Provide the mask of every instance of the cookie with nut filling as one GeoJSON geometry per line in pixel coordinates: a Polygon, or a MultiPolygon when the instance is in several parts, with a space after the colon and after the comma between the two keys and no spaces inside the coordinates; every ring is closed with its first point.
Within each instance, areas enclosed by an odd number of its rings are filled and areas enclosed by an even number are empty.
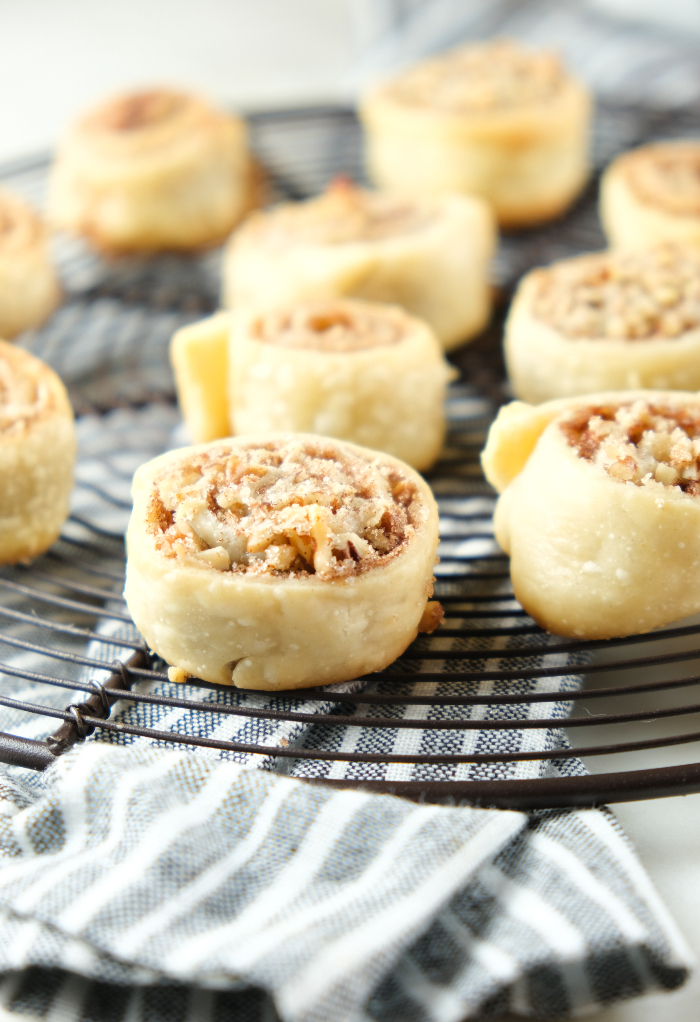
{"type": "Polygon", "coordinates": [[[609,242],[612,246],[631,249],[647,247],[665,241],[675,241],[700,245],[700,140],[680,140],[647,145],[623,154],[612,162],[601,179],[600,216],[609,242]]]}
{"type": "Polygon", "coordinates": [[[343,439],[392,454],[422,471],[430,467],[440,454],[445,432],[444,401],[447,383],[454,371],[448,366],[436,337],[427,325],[397,307],[349,299],[292,304],[266,313],[243,311],[233,314],[230,339],[229,376],[230,421],[233,434],[260,433],[268,430],[310,432],[343,439]]]}
{"type": "Polygon", "coordinates": [[[341,178],[333,182],[323,194],[305,202],[284,204],[254,215],[234,234],[226,250],[223,271],[223,305],[234,308],[249,304],[263,309],[303,301],[347,296],[400,305],[408,312],[427,321],[447,350],[475,336],[487,324],[491,309],[489,266],[496,242],[494,219],[486,202],[473,196],[416,197],[364,190],[341,178]]]}
{"type": "Polygon", "coordinates": [[[511,559],[510,567],[515,594],[529,614],[548,631],[579,638],[598,639],[644,632],[700,611],[700,397],[697,393],[639,391],[595,394],[533,407],[517,401],[503,408],[492,427],[482,457],[485,473],[500,494],[495,516],[496,538],[511,559]]]}
{"type": "Polygon", "coordinates": [[[222,241],[251,206],[253,190],[246,126],[242,119],[219,110],[198,97],[166,88],[115,96],[88,111],[71,126],[60,143],[49,183],[49,215],[56,226],[83,236],[103,250],[111,253],[191,249],[222,241]]]}
{"type": "Polygon", "coordinates": [[[128,557],[125,596],[135,622],[149,645],[171,665],[173,678],[195,677],[245,688],[274,690],[316,686],[345,680],[386,667],[406,648],[421,626],[431,631],[441,618],[430,603],[438,538],[437,506],[425,481],[402,461],[352,444],[301,434],[270,434],[222,441],[170,452],[139,468],[133,481],[134,508],[127,534],[128,557]]]}
{"type": "Polygon", "coordinates": [[[516,397],[532,402],[610,389],[700,389],[700,249],[668,243],[652,249],[634,252],[610,251],[563,260],[528,274],[521,282],[507,320],[504,343],[508,371],[516,397]]]}
{"type": "Polygon", "coordinates": [[[0,340],[0,563],[11,563],[32,558],[45,551],[57,537],[68,514],[76,447],[73,413],[64,387],[54,372],[42,362],[22,349],[0,340]]]}
{"type": "Polygon", "coordinates": [[[60,291],[50,258],[46,228],[37,213],[20,198],[4,188],[0,188],[0,337],[9,340],[24,330],[41,324],[59,304],[60,291]]]}
{"type": "Polygon", "coordinates": [[[365,128],[367,161],[370,178],[379,186],[419,195],[461,192],[480,195],[492,202],[499,224],[517,228],[551,219],[565,210],[582,188],[589,174],[589,129],[591,102],[587,89],[570,75],[553,52],[532,50],[508,39],[469,44],[425,61],[370,90],[361,102],[361,117],[365,128]]]}

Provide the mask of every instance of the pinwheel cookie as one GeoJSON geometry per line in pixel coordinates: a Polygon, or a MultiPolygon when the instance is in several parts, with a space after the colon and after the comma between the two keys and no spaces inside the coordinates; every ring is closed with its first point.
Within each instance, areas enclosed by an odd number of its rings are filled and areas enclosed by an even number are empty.
{"type": "Polygon", "coordinates": [[[610,251],[568,259],[527,274],[517,292],[506,324],[505,347],[507,367],[515,395],[530,402],[611,389],[700,389],[700,249],[668,243],[652,249],[633,252],[610,251]]]}
{"type": "Polygon", "coordinates": [[[497,539],[510,558],[514,592],[528,613],[549,631],[573,637],[598,639],[644,632],[700,611],[700,395],[694,393],[639,391],[595,394],[533,407],[516,401],[502,409],[491,429],[482,459],[487,477],[500,493],[494,521],[497,539]]]}
{"type": "Polygon", "coordinates": [[[666,240],[691,243],[700,247],[700,140],[683,140],[647,145],[621,155],[608,167],[601,181],[600,211],[605,232],[611,245],[631,249],[644,248],[666,240]]]}
{"type": "Polygon", "coordinates": [[[34,557],[48,548],[57,537],[68,512],[68,502],[72,485],[76,443],[72,411],[64,387],[54,372],[38,359],[8,343],[0,341],[0,563],[10,563],[34,557]]]}
{"type": "Polygon", "coordinates": [[[436,461],[445,433],[444,404],[446,385],[453,372],[445,361],[439,343],[427,325],[393,306],[347,299],[301,303],[265,313],[245,312],[234,313],[230,340],[229,369],[230,422],[235,434],[260,433],[266,430],[310,432],[344,439],[393,454],[423,471],[436,461]]]}
{"type": "Polygon", "coordinates": [[[427,604],[431,592],[438,537],[436,504],[426,483],[406,465],[396,459],[354,445],[307,435],[275,435],[225,440],[168,453],[139,468],[133,481],[134,508],[127,535],[128,557],[125,597],[135,622],[149,645],[172,665],[176,678],[191,675],[213,682],[255,689],[289,689],[337,682],[383,668],[394,660],[416,635],[423,618],[433,628],[439,618],[427,604]]]}
{"type": "Polygon", "coordinates": [[[0,338],[11,339],[25,329],[41,324],[59,303],[60,292],[49,255],[46,230],[39,216],[22,199],[0,187],[0,338]]]}
{"type": "Polygon", "coordinates": [[[447,350],[471,338],[487,324],[491,306],[489,265],[495,246],[495,226],[488,205],[476,197],[454,195],[437,198],[411,198],[359,189],[346,179],[338,179],[321,196],[302,203],[289,203],[254,215],[232,237],[225,256],[223,275],[223,304],[233,308],[247,305],[268,308],[293,302],[347,296],[397,304],[429,323],[447,350]]]}
{"type": "Polygon", "coordinates": [[[117,96],[89,111],[73,125],[61,142],[50,180],[49,211],[56,226],[87,237],[102,249],[114,252],[189,249],[223,240],[249,207],[251,192],[251,172],[245,123],[239,118],[219,111],[198,97],[164,88],[117,96]]]}
{"type": "Polygon", "coordinates": [[[558,216],[579,193],[589,174],[588,138],[591,107],[589,92],[564,69],[554,53],[535,51],[505,39],[483,43],[472,43],[425,61],[371,90],[360,104],[367,139],[367,160],[370,176],[379,187],[396,189],[418,195],[463,192],[481,195],[492,203],[500,224],[516,227],[536,223],[558,216]]]}

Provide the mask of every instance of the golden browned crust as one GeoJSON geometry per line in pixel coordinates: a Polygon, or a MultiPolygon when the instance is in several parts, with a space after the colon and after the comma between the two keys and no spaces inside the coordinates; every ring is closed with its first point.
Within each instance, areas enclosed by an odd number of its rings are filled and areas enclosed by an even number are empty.
{"type": "Polygon", "coordinates": [[[271,248],[286,248],[290,245],[309,244],[340,245],[358,242],[387,240],[422,229],[432,222],[434,214],[429,203],[418,199],[361,189],[345,176],[337,176],[320,195],[302,202],[286,203],[249,220],[245,227],[246,234],[271,248]]]}

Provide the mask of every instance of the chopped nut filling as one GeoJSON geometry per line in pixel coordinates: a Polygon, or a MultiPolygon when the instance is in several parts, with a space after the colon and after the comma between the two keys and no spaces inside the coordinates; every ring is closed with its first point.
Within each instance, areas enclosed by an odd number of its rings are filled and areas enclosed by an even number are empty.
{"type": "Polygon", "coordinates": [[[640,486],[659,483],[665,486],[674,486],[691,495],[700,495],[700,405],[694,410],[656,406],[642,399],[615,407],[585,407],[568,413],[560,425],[568,443],[575,448],[580,456],[600,466],[613,478],[640,486]]]}
{"type": "Polygon", "coordinates": [[[624,167],[628,183],[642,201],[661,207],[674,214],[700,215],[700,143],[687,142],[649,146],[631,153],[624,157],[624,167]]]}
{"type": "Polygon", "coordinates": [[[127,132],[146,128],[170,118],[181,109],[186,101],[182,95],[165,90],[153,90],[121,97],[109,102],[93,115],[95,126],[117,132],[127,132]]]}
{"type": "Polygon", "coordinates": [[[397,78],[389,88],[394,98],[409,105],[421,105],[456,113],[488,112],[502,108],[515,108],[549,100],[558,92],[564,80],[564,71],[558,58],[551,52],[529,50],[509,40],[499,39],[490,42],[464,45],[444,55],[424,61],[397,78]]]}
{"type": "Polygon", "coordinates": [[[256,237],[271,248],[287,248],[291,244],[318,244],[339,245],[365,241],[378,241],[420,230],[432,221],[432,210],[428,204],[417,200],[370,192],[357,187],[347,178],[337,177],[324,193],[317,197],[303,202],[284,204],[251,220],[245,232],[256,237]]]}
{"type": "Polygon", "coordinates": [[[30,371],[22,371],[22,365],[16,366],[8,359],[0,356],[0,431],[6,434],[22,431],[28,424],[53,407],[52,394],[44,382],[38,381],[30,371]]]}
{"type": "Polygon", "coordinates": [[[252,326],[253,336],[258,340],[294,348],[312,349],[333,352],[350,352],[396,344],[405,336],[405,324],[402,316],[391,310],[374,309],[370,304],[348,301],[316,302],[315,303],[267,313],[256,320],[252,326]]]}
{"type": "Polygon", "coordinates": [[[149,502],[148,521],[159,552],[187,563],[225,572],[298,576],[315,575],[322,579],[348,578],[389,561],[409,543],[425,512],[413,482],[379,459],[368,461],[331,441],[293,439],[260,445],[238,443],[218,446],[165,469],[149,502]]]}
{"type": "Polygon", "coordinates": [[[535,316],[553,326],[568,338],[615,339],[629,341],[674,338],[700,326],[700,250],[668,243],[647,251],[619,253],[607,252],[566,260],[539,272],[539,285],[534,296],[532,311],[535,316]]]}

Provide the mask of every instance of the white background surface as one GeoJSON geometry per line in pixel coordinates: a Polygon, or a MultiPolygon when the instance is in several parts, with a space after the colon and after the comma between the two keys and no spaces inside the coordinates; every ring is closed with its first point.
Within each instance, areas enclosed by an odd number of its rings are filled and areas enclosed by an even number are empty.
{"type": "MultiPolygon", "coordinates": [[[[371,35],[371,22],[391,0],[167,0],[0,0],[0,161],[50,148],[65,123],[89,102],[122,87],[165,83],[186,86],[203,92],[222,103],[247,109],[349,98],[348,81],[353,66],[371,35]]],[[[700,958],[700,795],[617,806],[618,817],[636,845],[641,858],[696,954],[700,958]]],[[[700,977],[696,976],[683,990],[671,995],[652,996],[598,1013],[599,1022],[700,1022],[700,977]]],[[[692,747],[679,750],[678,757],[692,757],[692,747]]]]}

